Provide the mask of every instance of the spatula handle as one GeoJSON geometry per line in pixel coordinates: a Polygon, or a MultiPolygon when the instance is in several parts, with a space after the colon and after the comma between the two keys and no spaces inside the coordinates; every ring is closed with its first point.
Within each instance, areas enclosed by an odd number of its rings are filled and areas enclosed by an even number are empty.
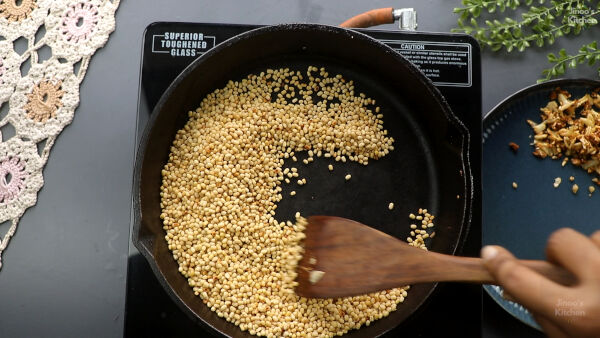
{"type": "MultiPolygon", "coordinates": [[[[457,281],[478,283],[485,284],[495,284],[497,283],[484,265],[481,258],[461,257],[435,254],[436,258],[446,262],[449,267],[437,281],[457,281]]],[[[573,285],[576,281],[574,276],[563,268],[541,260],[519,260],[520,263],[546,277],[562,285],[573,285]]]]}

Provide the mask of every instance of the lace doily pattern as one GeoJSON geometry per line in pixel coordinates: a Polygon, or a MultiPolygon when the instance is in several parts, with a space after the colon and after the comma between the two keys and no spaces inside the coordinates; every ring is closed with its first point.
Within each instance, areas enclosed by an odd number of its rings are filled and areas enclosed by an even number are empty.
{"type": "Polygon", "coordinates": [[[56,137],[72,120],[79,101],[79,86],[85,75],[91,56],[106,43],[110,34],[115,28],[115,13],[120,0],[0,0],[0,106],[3,112],[8,105],[8,113],[0,119],[0,269],[2,265],[2,253],[16,230],[20,218],[27,209],[36,203],[38,191],[43,187],[43,170],[56,137]],[[43,55],[42,49],[51,50],[51,56],[43,55]],[[26,46],[22,52],[17,52],[19,44],[26,46]]]}
{"type": "Polygon", "coordinates": [[[66,1],[60,2],[57,6],[52,8],[45,22],[46,27],[53,52],[54,55],[71,60],[84,56],[91,56],[95,50],[103,45],[112,31],[109,27],[114,27],[114,16],[117,6],[116,4],[100,0],[80,1],[66,1]]]}
{"type": "Polygon", "coordinates": [[[37,197],[37,193],[41,188],[43,184],[43,179],[42,175],[43,163],[35,143],[30,141],[23,141],[17,137],[13,137],[7,141],[0,143],[0,217],[3,221],[18,218],[22,215],[26,208],[34,205],[37,197]]]}
{"type": "Polygon", "coordinates": [[[51,6],[54,6],[53,0],[2,0],[0,3],[0,35],[4,37],[7,41],[13,41],[21,37],[28,37],[35,34],[44,21],[51,6]]]}
{"type": "Polygon", "coordinates": [[[21,4],[18,4],[16,0],[4,0],[0,5],[0,12],[7,20],[12,21],[20,21],[26,19],[37,6],[36,2],[32,0],[25,0],[21,1],[21,4]]]}
{"type": "Polygon", "coordinates": [[[20,63],[19,55],[14,52],[12,48],[12,44],[6,41],[0,41],[0,105],[4,102],[8,101],[14,90],[14,88],[19,79],[21,74],[19,69],[20,63]]]}
{"type": "Polygon", "coordinates": [[[0,253],[6,248],[9,240],[16,230],[19,218],[21,217],[25,210],[36,203],[37,194],[43,185],[43,178],[42,174],[43,162],[39,155],[36,144],[31,141],[23,141],[17,137],[13,137],[8,140],[0,143],[0,218],[2,222],[10,220],[10,227],[4,237],[0,239],[0,253]]]}
{"type": "Polygon", "coordinates": [[[58,135],[66,125],[72,122],[74,111],[79,102],[79,78],[73,74],[73,65],[68,63],[61,63],[55,59],[51,59],[43,63],[32,66],[27,75],[20,79],[15,92],[10,99],[10,110],[7,121],[13,125],[19,137],[30,139],[36,142],[58,135]]]}

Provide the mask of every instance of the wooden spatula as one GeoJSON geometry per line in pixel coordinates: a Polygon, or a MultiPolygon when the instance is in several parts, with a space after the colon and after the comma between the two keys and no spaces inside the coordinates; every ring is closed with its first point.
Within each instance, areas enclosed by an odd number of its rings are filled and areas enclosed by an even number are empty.
{"type": "MultiPolygon", "coordinates": [[[[450,281],[489,284],[495,284],[493,277],[489,274],[480,258],[460,257],[436,253],[413,247],[402,241],[363,224],[339,217],[321,216],[308,217],[308,223],[305,231],[304,252],[297,269],[298,275],[296,280],[299,284],[295,290],[298,295],[315,298],[335,298],[369,293],[417,283],[450,281]]],[[[555,281],[564,285],[574,284],[575,278],[565,270],[546,261],[528,260],[520,260],[523,264],[555,281]]]]}

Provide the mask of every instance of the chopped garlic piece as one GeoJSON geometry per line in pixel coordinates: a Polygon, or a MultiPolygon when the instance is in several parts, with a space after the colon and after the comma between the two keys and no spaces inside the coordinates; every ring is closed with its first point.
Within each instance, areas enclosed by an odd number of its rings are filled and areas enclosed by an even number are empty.
{"type": "Polygon", "coordinates": [[[554,180],[554,185],[553,183],[554,188],[558,188],[558,187],[561,183],[562,179],[560,177],[556,177],[554,180]]]}
{"type": "Polygon", "coordinates": [[[322,279],[325,273],[325,272],[317,270],[314,270],[309,273],[309,281],[311,284],[315,284],[322,279]]]}

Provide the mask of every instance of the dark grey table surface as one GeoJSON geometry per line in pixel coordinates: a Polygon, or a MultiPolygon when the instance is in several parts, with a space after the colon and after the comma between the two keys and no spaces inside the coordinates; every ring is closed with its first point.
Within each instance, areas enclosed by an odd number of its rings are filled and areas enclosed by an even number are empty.
{"type": "MultiPolygon", "coordinates": [[[[136,1],[123,0],[117,14],[117,28],[104,48],[97,52],[81,87],[81,102],[72,125],[66,128],[55,144],[44,172],[45,185],[39,194],[37,205],[27,210],[3,258],[4,267],[0,271],[0,337],[120,337],[123,333],[131,203],[131,194],[137,101],[142,33],[147,25],[156,21],[182,21],[269,24],[288,22],[310,22],[336,25],[345,19],[368,9],[383,7],[415,7],[419,13],[419,30],[447,32],[456,25],[456,17],[451,11],[460,1],[418,1],[298,0],[209,1],[193,0],[163,1],[154,0],[136,1]]],[[[592,29],[579,37],[561,41],[550,48],[533,49],[523,54],[483,53],[483,114],[504,98],[519,89],[534,83],[546,65],[546,53],[564,47],[572,51],[594,36],[592,29]]],[[[489,325],[485,336],[500,337],[507,326],[521,324],[515,321],[505,325],[489,325]]],[[[574,77],[597,77],[593,69],[583,67],[567,75],[574,77]]],[[[395,25],[386,25],[382,29],[395,29],[395,25]]]]}

